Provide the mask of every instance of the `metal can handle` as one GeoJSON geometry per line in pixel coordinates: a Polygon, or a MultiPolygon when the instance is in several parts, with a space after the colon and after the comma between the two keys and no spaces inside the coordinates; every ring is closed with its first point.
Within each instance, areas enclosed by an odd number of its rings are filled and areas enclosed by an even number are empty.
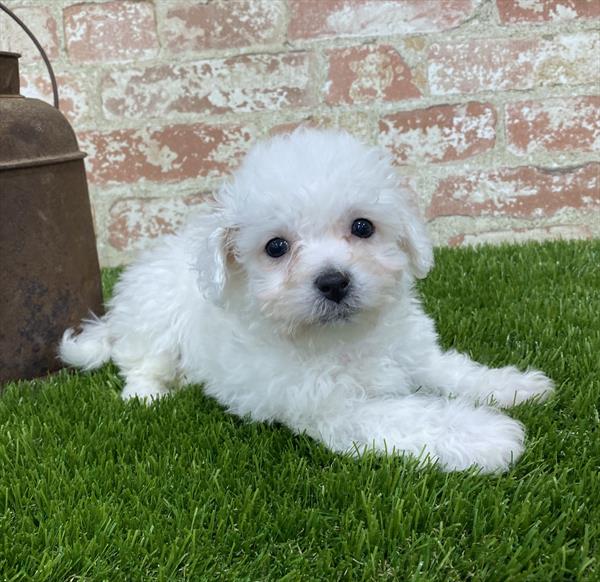
{"type": "Polygon", "coordinates": [[[35,45],[42,57],[47,68],[50,78],[52,86],[54,105],[55,109],[59,109],[59,97],[56,79],[50,62],[43,48],[37,39],[28,27],[6,6],[0,1],[0,9],[10,16],[13,20],[19,24],[35,45]]]}

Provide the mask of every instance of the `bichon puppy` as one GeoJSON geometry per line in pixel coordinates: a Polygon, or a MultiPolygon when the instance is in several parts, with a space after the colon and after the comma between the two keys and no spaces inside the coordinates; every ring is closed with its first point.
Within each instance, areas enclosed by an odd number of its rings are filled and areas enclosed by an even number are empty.
{"type": "Polygon", "coordinates": [[[552,390],[552,382],[539,371],[520,372],[514,366],[491,370],[454,351],[441,351],[432,320],[425,314],[413,289],[415,278],[423,278],[433,265],[432,247],[422,221],[411,205],[386,154],[365,146],[348,134],[329,131],[300,130],[253,147],[231,181],[225,184],[212,201],[178,235],[168,236],[123,272],[104,318],[85,321],[79,336],[67,329],[59,350],[65,363],[89,370],[113,359],[124,378],[123,398],[156,399],[180,384],[198,383],[232,413],[259,421],[278,421],[325,443],[333,451],[375,451],[411,455],[436,461],[447,471],[477,466],[487,472],[503,471],[523,452],[523,425],[486,404],[510,406],[535,396],[546,397],[552,390]]]}

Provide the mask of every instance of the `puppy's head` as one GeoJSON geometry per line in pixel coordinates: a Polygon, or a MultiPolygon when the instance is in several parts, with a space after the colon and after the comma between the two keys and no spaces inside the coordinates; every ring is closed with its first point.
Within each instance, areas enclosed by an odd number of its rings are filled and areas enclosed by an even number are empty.
{"type": "Polygon", "coordinates": [[[258,307],[265,316],[289,329],[304,326],[334,324],[352,320],[362,313],[380,309],[394,300],[403,277],[425,277],[432,264],[432,249],[423,224],[409,204],[386,155],[377,149],[366,147],[348,134],[313,130],[299,130],[290,135],[277,137],[253,148],[231,181],[218,192],[208,240],[208,252],[201,267],[203,284],[208,285],[215,300],[228,295],[228,285],[235,285],[234,293],[258,307]]]}

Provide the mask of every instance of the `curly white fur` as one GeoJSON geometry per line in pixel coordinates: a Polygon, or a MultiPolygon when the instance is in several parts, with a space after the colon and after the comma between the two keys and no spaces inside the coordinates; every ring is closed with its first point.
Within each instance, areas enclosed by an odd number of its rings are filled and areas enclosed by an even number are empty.
{"type": "Polygon", "coordinates": [[[320,440],[336,452],[369,449],[413,455],[437,461],[444,470],[461,470],[475,465],[487,472],[504,471],[523,451],[524,431],[522,425],[489,405],[510,406],[535,396],[542,398],[552,392],[552,382],[539,371],[521,373],[515,368],[489,369],[456,352],[441,352],[432,321],[423,311],[413,289],[414,278],[424,278],[433,263],[432,249],[424,225],[408,200],[386,155],[343,133],[303,130],[255,146],[231,181],[225,184],[212,202],[177,235],[165,237],[155,249],[146,252],[122,274],[104,318],[86,321],[79,336],[67,329],[59,349],[62,360],[88,370],[112,358],[126,380],[122,398],[155,399],[181,384],[199,383],[232,413],[259,421],[277,421],[320,440]],[[331,269],[349,274],[350,292],[340,303],[325,298],[315,284],[316,276],[331,269]],[[289,242],[289,252],[277,259],[266,255],[265,243],[276,236],[289,242]],[[351,224],[358,218],[370,219],[376,230],[370,238],[361,238],[351,234],[351,224]]]}

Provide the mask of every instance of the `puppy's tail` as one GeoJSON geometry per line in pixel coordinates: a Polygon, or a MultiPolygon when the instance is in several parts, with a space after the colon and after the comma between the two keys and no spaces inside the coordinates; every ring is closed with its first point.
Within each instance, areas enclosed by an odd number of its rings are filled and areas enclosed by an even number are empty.
{"type": "Polygon", "coordinates": [[[67,329],[64,333],[59,346],[59,358],[67,364],[86,370],[98,368],[109,360],[111,356],[111,344],[109,336],[109,327],[105,318],[95,318],[84,320],[82,333],[76,335],[73,328],[67,329]]]}

